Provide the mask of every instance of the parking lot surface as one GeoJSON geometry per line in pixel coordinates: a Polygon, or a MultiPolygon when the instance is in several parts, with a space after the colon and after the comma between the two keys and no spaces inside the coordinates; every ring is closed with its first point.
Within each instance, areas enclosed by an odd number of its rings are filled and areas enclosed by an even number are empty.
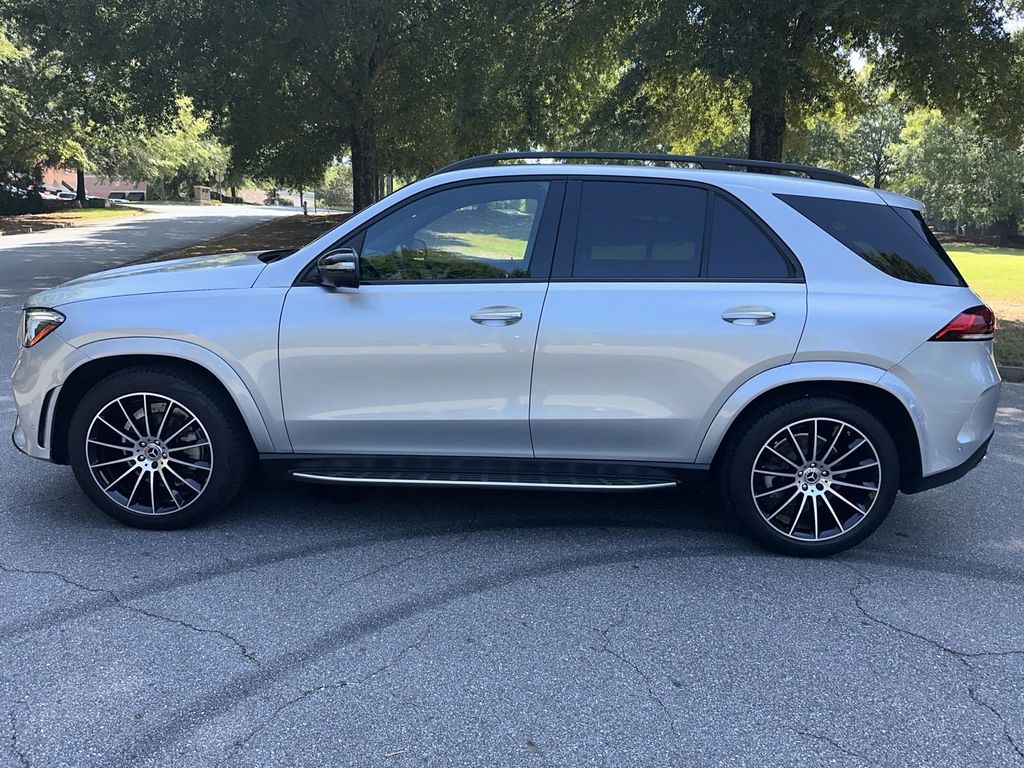
{"type": "MultiPolygon", "coordinates": [[[[1024,766],[1024,385],[1005,385],[996,434],[986,462],[952,486],[901,499],[881,530],[856,550],[825,560],[792,559],[765,553],[744,540],[704,488],[632,495],[373,489],[357,494],[257,480],[227,512],[201,527],[177,532],[140,532],[109,521],[80,494],[69,470],[21,457],[4,436],[0,456],[0,765],[25,766],[875,766],[1024,766]]],[[[2,369],[12,366],[16,299],[29,287],[7,284],[0,319],[2,369]]],[[[0,384],[0,421],[7,432],[14,419],[7,381],[0,384]]]]}

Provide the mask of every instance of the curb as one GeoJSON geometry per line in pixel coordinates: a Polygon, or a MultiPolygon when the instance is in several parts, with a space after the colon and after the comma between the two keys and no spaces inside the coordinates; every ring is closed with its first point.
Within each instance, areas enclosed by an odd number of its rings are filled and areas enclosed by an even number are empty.
{"type": "Polygon", "coordinates": [[[56,222],[52,223],[35,223],[15,226],[4,230],[0,230],[0,236],[8,235],[9,236],[48,231],[55,229],[62,229],[74,226],[73,224],[65,222],[56,222]]]}
{"type": "Polygon", "coordinates": [[[1020,366],[1001,366],[997,366],[1000,376],[1004,382],[1020,383],[1024,383],[1024,367],[1020,366]]]}

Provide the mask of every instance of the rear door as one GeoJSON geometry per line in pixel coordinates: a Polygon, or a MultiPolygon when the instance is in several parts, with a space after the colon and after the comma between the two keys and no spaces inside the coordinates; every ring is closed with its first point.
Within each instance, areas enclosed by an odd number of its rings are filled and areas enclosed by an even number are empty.
{"type": "Polygon", "coordinates": [[[806,316],[806,291],[798,263],[772,232],[737,201],[721,192],[689,184],[607,178],[571,182],[567,192],[553,274],[538,335],[531,399],[531,428],[536,457],[692,462],[711,419],[731,392],[751,376],[793,359],[806,316]]]}

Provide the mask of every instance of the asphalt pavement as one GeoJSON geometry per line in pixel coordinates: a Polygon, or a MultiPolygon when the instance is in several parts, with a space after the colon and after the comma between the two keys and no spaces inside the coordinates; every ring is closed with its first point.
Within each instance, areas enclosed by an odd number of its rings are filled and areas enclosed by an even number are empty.
{"type": "MultiPolygon", "coordinates": [[[[354,496],[319,487],[255,482],[227,512],[199,528],[175,532],[140,532],[109,521],[79,493],[70,470],[21,457],[6,438],[0,446],[0,765],[23,766],[642,766],[1024,766],[1024,385],[1005,385],[997,432],[986,461],[957,484],[900,500],[884,526],[858,549],[823,561],[772,556],[747,543],[702,488],[634,495],[373,489],[354,496]]],[[[33,288],[139,256],[157,237],[178,237],[177,224],[140,218],[50,244],[38,239],[13,249],[0,237],[0,339],[0,368],[11,370],[16,306],[33,288]]],[[[0,421],[8,431],[14,418],[8,386],[0,382],[0,421]]]]}
{"type": "Polygon", "coordinates": [[[111,221],[103,224],[0,237],[0,309],[17,308],[27,295],[84,274],[120,265],[130,261],[184,247],[235,232],[278,217],[297,214],[295,209],[258,206],[206,206],[154,204],[133,206],[147,210],[147,215],[111,221]]]}

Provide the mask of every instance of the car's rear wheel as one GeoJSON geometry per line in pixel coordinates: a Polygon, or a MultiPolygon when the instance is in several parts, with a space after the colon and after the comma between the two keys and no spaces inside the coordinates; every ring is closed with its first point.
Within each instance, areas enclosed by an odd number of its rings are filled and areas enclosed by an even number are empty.
{"type": "Polygon", "coordinates": [[[828,555],[855,545],[872,533],[890,512],[897,494],[900,474],[898,453],[894,440],[883,424],[861,405],[839,398],[811,397],[773,407],[747,421],[727,448],[721,478],[723,496],[746,530],[761,543],[777,551],[798,555],[828,555]]]}
{"type": "Polygon", "coordinates": [[[194,383],[179,372],[155,368],[131,368],[102,379],[87,392],[73,414],[69,432],[69,458],[77,480],[90,499],[107,514],[129,525],[147,528],[172,529],[194,524],[228,502],[242,486],[251,463],[252,447],[244,426],[224,394],[206,383],[194,383]]]}

